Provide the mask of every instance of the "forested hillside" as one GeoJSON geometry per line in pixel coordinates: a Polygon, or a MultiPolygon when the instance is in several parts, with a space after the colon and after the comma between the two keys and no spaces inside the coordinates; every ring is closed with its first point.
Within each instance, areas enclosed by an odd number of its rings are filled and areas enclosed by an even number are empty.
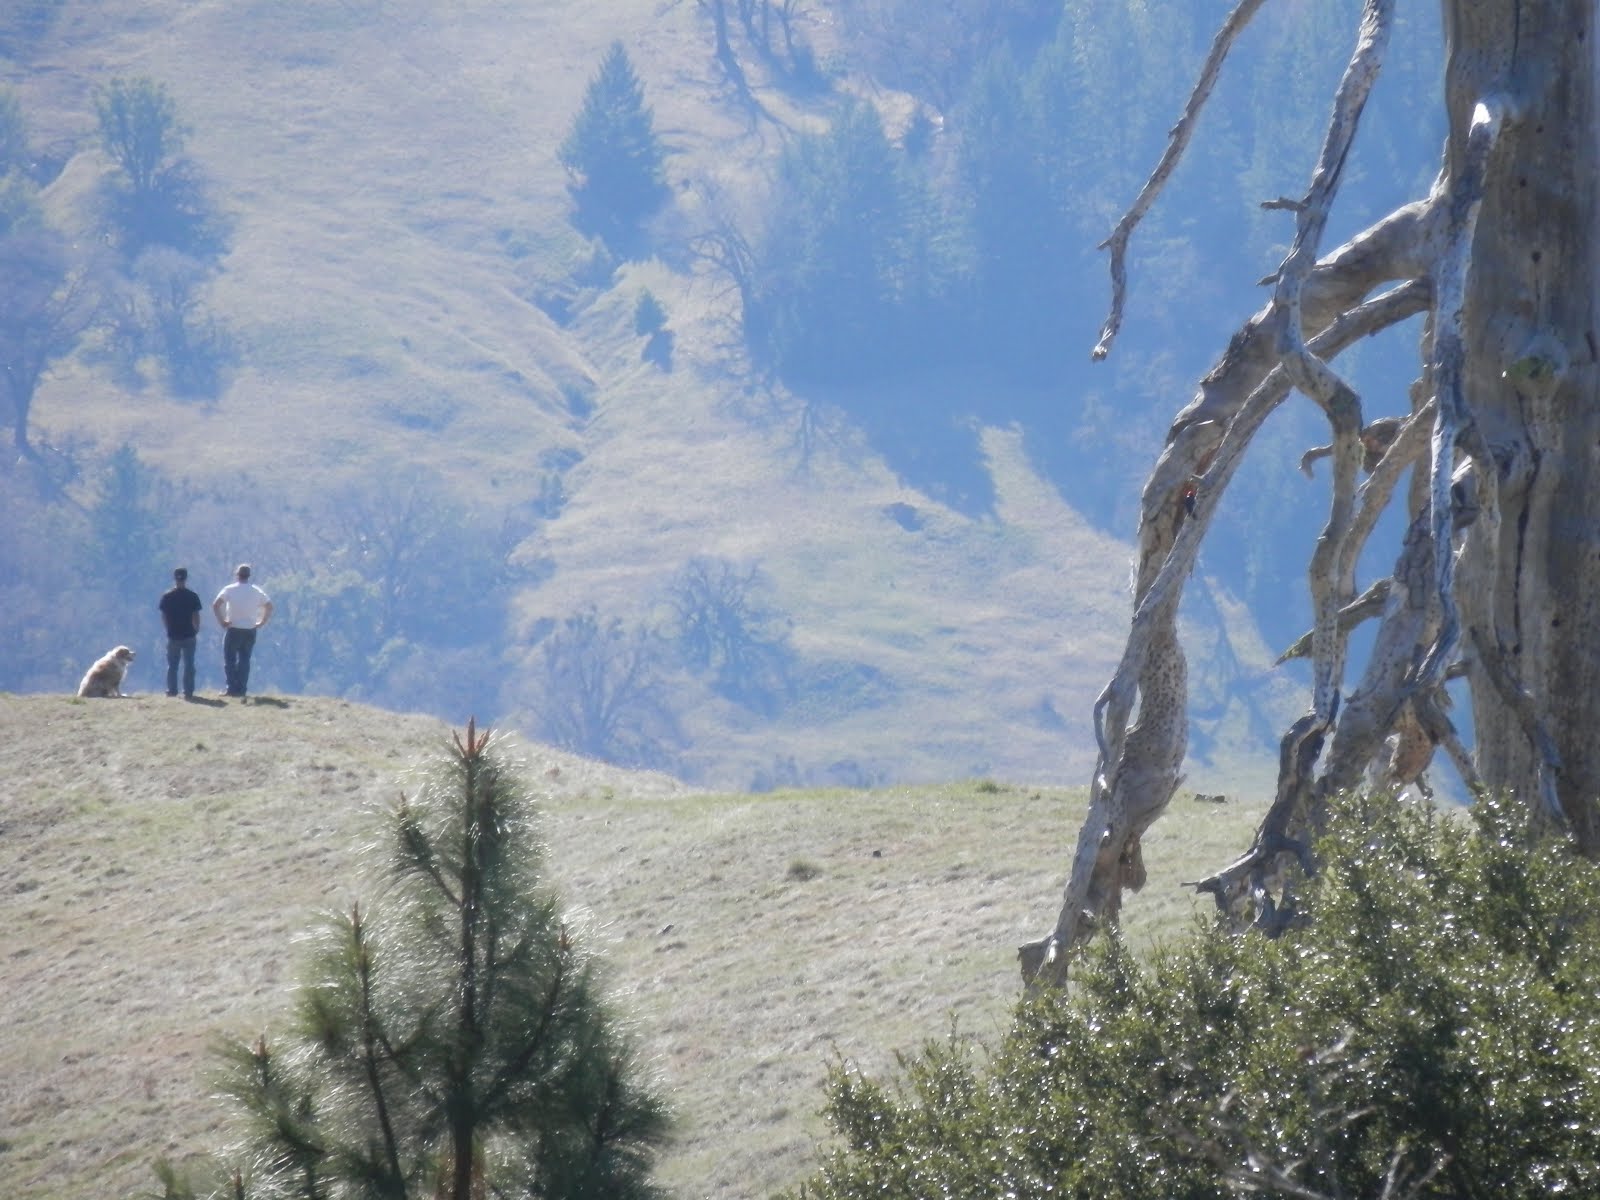
{"type": "MultiPolygon", "coordinates": [[[[0,346],[10,438],[0,476],[8,520],[0,536],[0,688],[67,691],[90,660],[121,641],[142,650],[132,686],[158,687],[156,599],[178,561],[210,593],[244,560],[279,604],[256,661],[258,689],[339,695],[461,720],[469,711],[586,754],[737,788],[975,776],[1076,781],[1092,759],[1088,707],[1119,651],[1136,491],[1167,424],[1283,254],[1290,223],[1260,204],[1302,189],[1345,46],[1354,0],[1264,12],[1229,63],[1196,145],[1134,250],[1128,326],[1110,361],[1088,361],[1109,295],[1100,243],[1157,158],[1226,3],[953,3],[933,12],[908,0],[702,0],[698,3],[26,0],[0,13],[0,346]]],[[[1307,619],[1296,516],[1317,490],[1294,470],[1318,425],[1298,409],[1264,435],[1283,451],[1243,484],[1202,567],[1188,619],[1211,636],[1197,675],[1192,776],[1235,776],[1293,698],[1266,668],[1307,619]]],[[[1421,5],[1400,31],[1333,234],[1342,237],[1429,183],[1401,164],[1435,158],[1436,13],[1421,5]]],[[[1414,366],[1405,331],[1362,348],[1354,373],[1399,411],[1414,366]]],[[[219,656],[208,628],[201,669],[219,656]]]]}

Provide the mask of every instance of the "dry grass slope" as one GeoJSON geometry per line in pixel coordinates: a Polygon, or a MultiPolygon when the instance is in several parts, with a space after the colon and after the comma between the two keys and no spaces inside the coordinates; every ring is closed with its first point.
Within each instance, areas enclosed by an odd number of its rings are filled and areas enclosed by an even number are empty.
{"type": "MultiPolygon", "coordinates": [[[[1091,703],[1121,654],[1131,548],[1094,527],[1038,475],[1018,427],[983,429],[980,442],[996,496],[993,514],[964,515],[900,479],[827,404],[804,415],[797,398],[758,386],[730,340],[733,292],[717,280],[638,262],[597,283],[572,225],[557,150],[608,42],[623,37],[656,115],[681,211],[668,245],[694,224],[693,190],[708,179],[734,193],[770,172],[778,146],[817,117],[770,87],[761,101],[791,124],[750,123],[717,72],[704,8],[642,0],[477,0],[467,5],[428,0],[60,0],[57,20],[27,63],[0,61],[0,86],[14,88],[37,142],[75,151],[43,202],[62,229],[87,229],[106,162],[94,140],[93,88],[113,77],[145,75],[169,85],[233,237],[205,306],[237,338],[244,358],[216,401],[176,400],[154,384],[131,392],[90,352],[56,365],[33,405],[36,441],[104,453],[127,440],[148,465],[201,492],[236,496],[242,463],[263,503],[262,529],[211,499],[191,509],[180,552],[202,579],[249,557],[271,591],[293,557],[268,515],[309,506],[305,535],[314,546],[332,519],[315,505],[349,487],[382,496],[431,479],[493,521],[540,495],[548,461],[567,462],[562,513],[527,532],[518,561],[548,563],[555,573],[510,597],[512,660],[535,657],[528,630],[590,608],[631,623],[657,619],[659,596],[692,557],[762,566],[802,662],[822,680],[861,670],[876,690],[860,697],[824,688],[771,723],[712,699],[681,714],[691,747],[677,770],[730,790],[791,759],[809,781],[946,779],[974,775],[1076,784],[1092,769],[1091,703]],[[644,287],[666,305],[677,344],[670,373],[643,360],[631,313],[644,287]],[[569,320],[539,307],[550,291],[577,297],[569,320]],[[801,457],[802,414],[817,442],[801,457]],[[915,531],[890,515],[913,510],[915,531]]],[[[927,379],[901,380],[882,400],[910,413],[929,404],[927,379]]],[[[949,379],[950,395],[926,411],[961,411],[992,383],[949,379]]],[[[531,729],[529,698],[509,686],[495,715],[531,729]]],[[[1242,614],[1230,632],[1255,671],[1268,661],[1242,614]]],[[[816,6],[806,30],[826,60],[836,25],[816,6]]],[[[88,629],[72,661],[133,635],[88,629]]],[[[1229,774],[1222,754],[1206,773],[1229,774]]]]}
{"type": "MultiPolygon", "coordinates": [[[[326,699],[270,696],[252,704],[185,704],[156,695],[106,701],[0,695],[0,1150],[0,1174],[17,1200],[73,1200],[128,1195],[149,1183],[152,1158],[195,1150],[221,1127],[221,1113],[203,1094],[208,1041],[219,1035],[250,1037],[283,1014],[296,963],[295,934],[319,906],[343,905],[357,893],[348,869],[370,805],[393,799],[420,758],[448,735],[438,722],[326,699]]],[[[823,1068],[837,1054],[883,1070],[894,1052],[945,1034],[952,1018],[982,1036],[1000,1028],[1017,987],[1011,947],[1049,918],[1082,797],[982,782],[938,787],[739,796],[693,794],[666,777],[630,774],[523,743],[529,780],[546,792],[552,875],[605,951],[618,989],[678,1113],[679,1137],[662,1165],[662,1179],[681,1197],[757,1197],[793,1183],[812,1165],[823,1068]]],[[[1182,803],[1147,842],[1153,881],[1130,915],[1137,937],[1184,923],[1191,904],[1175,883],[1242,844],[1255,814],[1241,807],[1182,803]]]]}

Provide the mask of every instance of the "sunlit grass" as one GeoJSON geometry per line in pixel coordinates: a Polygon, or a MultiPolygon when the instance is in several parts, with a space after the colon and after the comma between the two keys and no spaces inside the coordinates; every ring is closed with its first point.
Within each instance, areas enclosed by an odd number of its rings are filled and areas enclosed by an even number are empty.
{"type": "MultiPolygon", "coordinates": [[[[0,696],[0,888],[0,1080],[0,1151],[11,1195],[43,1200],[122,1194],[147,1182],[150,1158],[199,1149],[220,1117],[205,1095],[206,1044],[214,1036],[252,1037],[284,1012],[297,961],[296,936],[317,908],[347,905],[357,892],[349,870],[368,806],[397,798],[418,759],[447,734],[440,724],[332,700],[283,697],[281,705],[192,706],[155,696],[78,705],[64,698],[0,696]]],[[[1081,792],[1013,786],[991,778],[941,786],[727,795],[691,794],[662,777],[630,775],[529,744],[522,749],[529,779],[549,793],[544,823],[552,869],[577,922],[603,951],[611,978],[678,1113],[678,1137],[660,1175],[683,1198],[759,1196],[796,1181],[812,1164],[823,1069],[840,1054],[879,1070],[951,1023],[983,1037],[1001,1029],[1019,989],[1014,946],[1050,927],[1084,802],[1081,792]]],[[[1197,804],[1183,797],[1144,841],[1151,881],[1125,912],[1136,944],[1184,926],[1196,907],[1177,882],[1220,864],[1243,846],[1255,814],[1240,805],[1197,804]]]]}

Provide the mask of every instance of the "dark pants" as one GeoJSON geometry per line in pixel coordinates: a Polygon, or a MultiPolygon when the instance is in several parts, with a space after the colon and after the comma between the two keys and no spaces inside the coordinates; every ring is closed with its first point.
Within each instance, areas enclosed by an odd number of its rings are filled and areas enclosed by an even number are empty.
{"type": "Polygon", "coordinates": [[[224,643],[224,667],[228,696],[246,696],[251,658],[257,632],[254,628],[229,627],[225,632],[224,643]]]}
{"type": "Polygon", "coordinates": [[[178,688],[178,675],[180,658],[183,666],[183,692],[186,697],[193,695],[195,684],[195,669],[194,660],[197,640],[195,636],[184,638],[169,638],[167,642],[167,662],[166,691],[169,696],[177,695],[178,688]]]}

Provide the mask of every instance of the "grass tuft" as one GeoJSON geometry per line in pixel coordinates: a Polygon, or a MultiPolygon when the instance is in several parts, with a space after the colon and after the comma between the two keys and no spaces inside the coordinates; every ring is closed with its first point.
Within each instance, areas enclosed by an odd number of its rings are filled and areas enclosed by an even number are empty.
{"type": "Polygon", "coordinates": [[[806,882],[816,879],[824,873],[821,867],[809,861],[798,859],[791,862],[786,873],[787,878],[800,882],[806,882]]]}

